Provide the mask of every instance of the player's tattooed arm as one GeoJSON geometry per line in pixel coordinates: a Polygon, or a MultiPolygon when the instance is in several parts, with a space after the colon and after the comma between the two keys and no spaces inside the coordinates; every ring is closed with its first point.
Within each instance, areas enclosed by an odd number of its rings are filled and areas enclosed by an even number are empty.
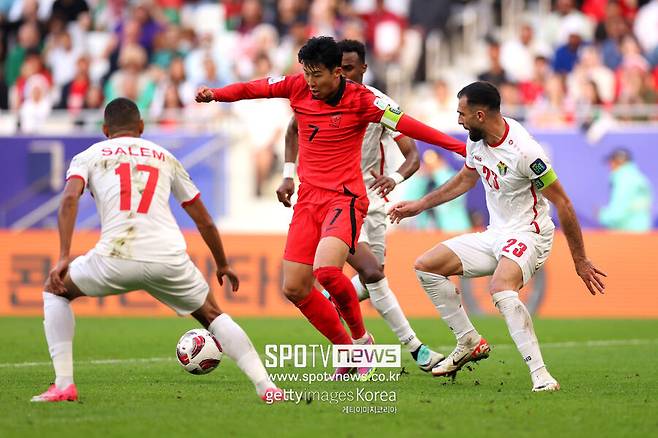
{"type": "Polygon", "coordinates": [[[573,206],[568,196],[558,180],[556,180],[542,190],[542,194],[555,206],[557,211],[559,220],[567,241],[575,266],[576,271],[583,281],[592,295],[596,295],[597,291],[603,295],[605,287],[602,277],[608,277],[605,273],[595,267],[592,263],[586,256],[584,244],[581,229],[573,206]]]}
{"type": "Polygon", "coordinates": [[[465,167],[459,172],[444,184],[417,201],[405,201],[397,203],[389,210],[388,214],[392,223],[399,223],[403,218],[417,215],[423,211],[450,201],[460,196],[470,190],[476,183],[479,178],[479,174],[475,170],[465,167]]]}
{"type": "Polygon", "coordinates": [[[187,204],[183,207],[187,214],[192,218],[204,241],[210,250],[216,263],[217,271],[217,276],[219,284],[223,286],[224,276],[226,276],[230,282],[234,292],[238,290],[239,286],[239,280],[237,276],[230,267],[227,260],[219,232],[215,224],[201,199],[197,198],[194,202],[187,204]]]}
{"type": "Polygon", "coordinates": [[[285,149],[284,154],[285,160],[284,169],[284,173],[281,185],[277,188],[276,192],[278,200],[286,207],[291,207],[291,198],[295,191],[294,176],[294,167],[297,160],[298,151],[299,147],[298,142],[298,127],[296,118],[293,116],[288,125],[285,136],[285,149]]]}
{"type": "Polygon", "coordinates": [[[70,253],[72,238],[77,217],[79,200],[84,190],[85,182],[80,178],[70,178],[66,184],[60,200],[60,204],[58,212],[58,226],[60,245],[60,250],[59,259],[49,275],[50,283],[53,288],[53,292],[65,292],[66,290],[63,282],[63,278],[68,268],[70,261],[70,253]]]}
{"type": "Polygon", "coordinates": [[[400,150],[405,158],[405,160],[397,171],[388,176],[384,175],[379,175],[373,170],[370,171],[376,181],[369,187],[373,190],[377,190],[379,196],[384,197],[390,193],[394,189],[396,185],[407,179],[419,169],[420,165],[420,160],[415,141],[407,136],[401,135],[395,140],[400,150]]]}

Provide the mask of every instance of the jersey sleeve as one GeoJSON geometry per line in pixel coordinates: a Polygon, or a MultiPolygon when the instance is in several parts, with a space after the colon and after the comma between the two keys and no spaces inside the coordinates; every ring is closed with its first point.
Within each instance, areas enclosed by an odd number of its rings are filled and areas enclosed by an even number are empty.
{"type": "Polygon", "coordinates": [[[198,189],[191,179],[188,173],[182,165],[176,159],[175,166],[175,170],[172,185],[172,193],[176,199],[183,207],[195,201],[200,197],[200,193],[198,189]]]}
{"type": "Polygon", "coordinates": [[[295,86],[299,85],[299,75],[291,76],[277,76],[241,83],[236,83],[220,88],[212,89],[214,100],[222,102],[234,102],[239,100],[265,98],[289,98],[295,86]]]}
{"type": "Polygon", "coordinates": [[[73,178],[78,178],[82,180],[86,188],[88,186],[89,176],[89,170],[88,155],[83,152],[73,158],[66,173],[66,179],[67,181],[73,178]]]}
{"type": "Polygon", "coordinates": [[[557,176],[546,154],[539,144],[531,138],[524,149],[525,153],[521,155],[519,162],[519,172],[531,180],[536,189],[541,190],[547,187],[557,180],[557,176]]]}
{"type": "Polygon", "coordinates": [[[467,139],[466,144],[465,166],[469,169],[474,170],[475,170],[476,167],[473,158],[472,154],[473,144],[470,139],[467,139]]]}

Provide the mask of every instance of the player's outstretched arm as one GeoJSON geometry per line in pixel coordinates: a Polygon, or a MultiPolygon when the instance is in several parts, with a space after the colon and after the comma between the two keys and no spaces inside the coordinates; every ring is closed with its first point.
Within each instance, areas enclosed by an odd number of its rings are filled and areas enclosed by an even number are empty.
{"type": "Polygon", "coordinates": [[[195,99],[197,102],[210,102],[214,101],[223,102],[233,102],[246,99],[271,98],[285,98],[289,97],[291,86],[294,79],[282,76],[277,78],[267,78],[246,82],[234,83],[224,87],[218,88],[209,88],[205,86],[198,87],[195,99]]]}
{"type": "Polygon", "coordinates": [[[448,202],[464,194],[474,186],[479,178],[479,174],[474,170],[464,166],[462,170],[440,187],[429,193],[419,200],[415,201],[405,201],[397,203],[389,210],[388,214],[392,223],[399,223],[403,218],[415,216],[423,211],[444,203],[448,202]]]}
{"type": "Polygon", "coordinates": [[[298,127],[296,118],[293,116],[289,122],[285,136],[285,150],[284,155],[285,159],[282,183],[276,191],[278,200],[286,207],[291,207],[291,198],[295,191],[294,178],[294,174],[297,158],[299,146],[298,141],[298,127]]]}
{"type": "Polygon", "coordinates": [[[407,179],[415,173],[420,168],[420,160],[415,141],[407,136],[401,135],[395,140],[400,150],[405,158],[405,160],[396,172],[388,176],[384,175],[379,175],[372,169],[371,174],[375,177],[375,181],[370,188],[378,191],[379,196],[384,197],[394,189],[396,185],[407,179]]]}
{"type": "Polygon", "coordinates": [[[542,193],[547,199],[553,203],[556,208],[562,228],[567,240],[572,257],[574,261],[576,271],[583,281],[592,295],[596,295],[597,291],[603,295],[605,288],[602,278],[608,276],[597,268],[587,259],[581,229],[574,209],[570,200],[559,181],[556,180],[551,184],[543,189],[542,193]]]}
{"type": "Polygon", "coordinates": [[[54,289],[53,292],[65,293],[66,289],[63,282],[63,278],[67,271],[70,260],[70,252],[75,224],[77,217],[79,199],[84,190],[85,182],[80,178],[70,178],[66,183],[60,200],[60,204],[58,212],[58,227],[60,243],[60,252],[59,259],[55,267],[51,270],[49,275],[51,284],[54,289]]]}
{"type": "Polygon", "coordinates": [[[447,150],[457,153],[463,157],[466,157],[466,144],[417,120],[407,114],[401,114],[394,129],[411,138],[441,147],[447,150]]]}
{"type": "Polygon", "coordinates": [[[197,198],[194,202],[187,204],[183,207],[187,214],[191,217],[198,229],[204,241],[210,250],[217,266],[217,277],[220,285],[223,285],[223,277],[226,276],[230,282],[234,292],[238,290],[239,286],[239,279],[229,266],[223,247],[219,232],[205,206],[201,199],[197,198]]]}

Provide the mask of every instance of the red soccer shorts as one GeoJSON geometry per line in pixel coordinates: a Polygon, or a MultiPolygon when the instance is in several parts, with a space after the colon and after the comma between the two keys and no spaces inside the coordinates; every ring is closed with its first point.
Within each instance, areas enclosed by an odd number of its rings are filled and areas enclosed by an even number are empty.
{"type": "Polygon", "coordinates": [[[332,236],[340,239],[348,245],[352,254],[368,209],[368,196],[357,197],[346,190],[345,193],[341,193],[302,184],[299,193],[292,220],[289,227],[284,255],[284,260],[313,265],[317,245],[322,238],[332,236]]]}

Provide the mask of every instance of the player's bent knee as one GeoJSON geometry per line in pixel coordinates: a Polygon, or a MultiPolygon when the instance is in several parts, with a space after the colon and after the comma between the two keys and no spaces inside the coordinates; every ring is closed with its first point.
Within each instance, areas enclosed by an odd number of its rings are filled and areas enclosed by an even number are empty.
{"type": "Polygon", "coordinates": [[[293,303],[296,303],[304,299],[310,293],[310,288],[294,285],[289,286],[284,284],[283,292],[287,299],[293,303]]]}
{"type": "Polygon", "coordinates": [[[376,283],[380,281],[386,277],[381,270],[377,269],[368,269],[360,273],[360,277],[365,284],[369,284],[376,283]]]}
{"type": "Polygon", "coordinates": [[[513,290],[518,290],[520,287],[520,285],[517,285],[512,282],[497,279],[493,278],[489,283],[489,294],[492,295],[499,292],[513,290]]]}

